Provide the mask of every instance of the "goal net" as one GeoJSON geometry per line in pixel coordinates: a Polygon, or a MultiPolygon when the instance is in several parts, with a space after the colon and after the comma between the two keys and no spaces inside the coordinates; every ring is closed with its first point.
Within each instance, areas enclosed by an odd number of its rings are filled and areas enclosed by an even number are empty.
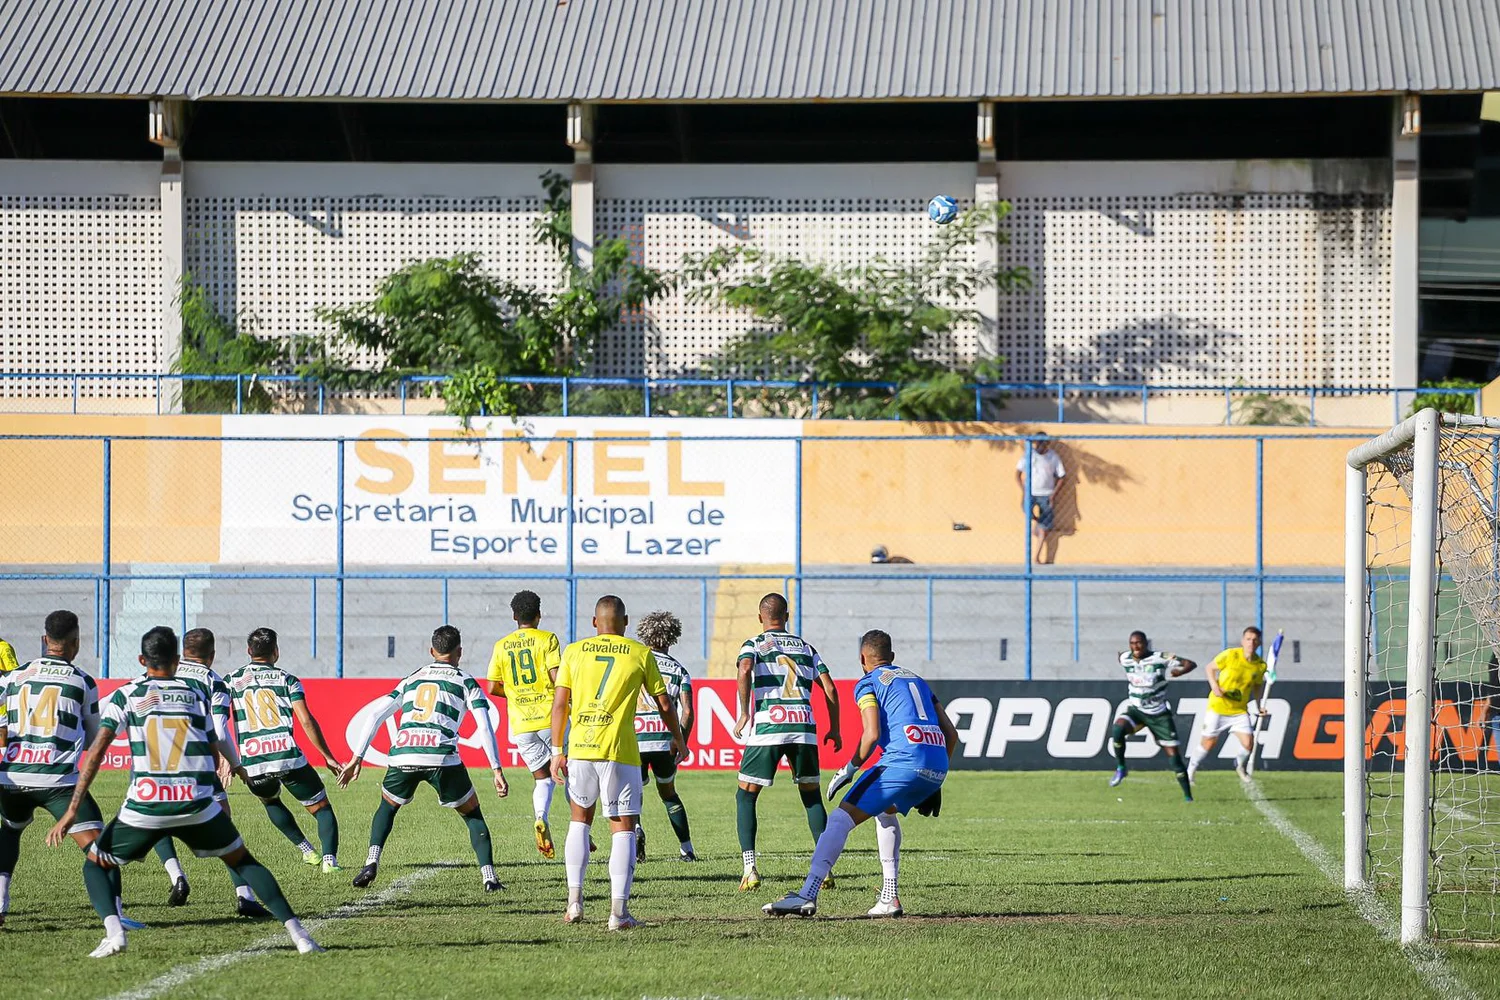
{"type": "Polygon", "coordinates": [[[1400,903],[1402,940],[1494,941],[1500,938],[1500,703],[1500,524],[1500,421],[1424,411],[1350,453],[1346,548],[1346,720],[1364,720],[1363,730],[1345,726],[1345,884],[1400,903]]]}

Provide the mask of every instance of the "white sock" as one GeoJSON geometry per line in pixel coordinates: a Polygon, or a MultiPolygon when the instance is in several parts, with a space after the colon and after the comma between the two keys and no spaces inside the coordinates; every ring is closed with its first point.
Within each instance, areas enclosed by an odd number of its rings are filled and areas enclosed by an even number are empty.
{"type": "Polygon", "coordinates": [[[104,925],[106,937],[112,940],[122,942],[126,940],[126,935],[124,929],[118,916],[113,915],[104,918],[104,925]]]}
{"type": "Polygon", "coordinates": [[[683,853],[695,853],[691,840],[680,842],[680,848],[683,853]]]}
{"type": "Polygon", "coordinates": [[[590,824],[571,820],[569,826],[564,848],[564,856],[570,903],[581,902],[586,871],[589,861],[590,824]]]}
{"type": "Polygon", "coordinates": [[[235,887],[235,893],[238,898],[246,900],[254,900],[254,893],[249,885],[235,887]]]}
{"type": "Polygon", "coordinates": [[[1243,767],[1247,764],[1249,757],[1249,752],[1241,751],[1236,754],[1236,761],[1238,766],[1243,767]]]}
{"type": "Polygon", "coordinates": [[[366,865],[378,865],[383,848],[380,846],[375,846],[371,845],[368,851],[366,865]]]}
{"type": "Polygon", "coordinates": [[[177,858],[172,858],[163,862],[164,869],[173,883],[180,879],[185,879],[185,874],[177,858]]]}
{"type": "Polygon", "coordinates": [[[481,874],[482,882],[487,884],[491,882],[498,881],[496,877],[495,870],[493,865],[485,865],[480,868],[481,874]]]}
{"type": "Polygon", "coordinates": [[[300,923],[298,919],[294,917],[286,921],[284,925],[292,941],[295,944],[301,941],[311,940],[310,936],[300,923]]]}
{"type": "Polygon", "coordinates": [[[632,887],[636,861],[636,831],[632,830],[613,833],[609,863],[611,887],[612,913],[617,917],[625,914],[632,887]]]}
{"type": "Polygon", "coordinates": [[[314,852],[314,847],[308,840],[304,839],[298,846],[298,850],[305,855],[314,852]]]}
{"type": "Polygon", "coordinates": [[[546,821],[555,788],[555,782],[550,778],[536,780],[533,790],[533,811],[535,819],[546,821]]]}
{"type": "Polygon", "coordinates": [[[323,860],[325,864],[333,865],[337,864],[336,856],[331,854],[323,854],[323,860]]]}
{"type": "Polygon", "coordinates": [[[0,874],[0,913],[7,913],[9,906],[9,889],[12,875],[8,874],[0,874]]]}
{"type": "Polygon", "coordinates": [[[1201,743],[1196,743],[1189,753],[1188,768],[1190,775],[1196,772],[1202,762],[1209,754],[1210,750],[1204,748],[1201,743]]]}
{"type": "Polygon", "coordinates": [[[889,813],[883,813],[876,816],[876,836],[883,876],[880,901],[888,903],[893,902],[897,899],[897,887],[899,867],[899,852],[902,839],[902,832],[898,815],[889,813]]]}
{"type": "Polygon", "coordinates": [[[742,856],[744,871],[748,873],[756,868],[756,853],[753,849],[749,851],[742,851],[742,856]]]}
{"type": "Polygon", "coordinates": [[[856,825],[849,813],[840,808],[832,811],[829,817],[826,829],[817,842],[808,876],[799,895],[806,900],[816,900],[823,883],[845,846],[848,837],[856,825]]]}

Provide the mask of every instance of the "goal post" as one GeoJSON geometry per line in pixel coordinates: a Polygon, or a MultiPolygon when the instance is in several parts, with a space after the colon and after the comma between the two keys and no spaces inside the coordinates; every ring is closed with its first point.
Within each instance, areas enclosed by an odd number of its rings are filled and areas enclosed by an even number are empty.
{"type": "Polygon", "coordinates": [[[1500,940],[1500,775],[1494,770],[1491,718],[1500,708],[1492,657],[1500,645],[1500,528],[1500,421],[1424,410],[1349,453],[1346,486],[1344,832],[1346,889],[1399,894],[1401,941],[1408,944],[1434,937],[1450,940],[1500,940]]]}

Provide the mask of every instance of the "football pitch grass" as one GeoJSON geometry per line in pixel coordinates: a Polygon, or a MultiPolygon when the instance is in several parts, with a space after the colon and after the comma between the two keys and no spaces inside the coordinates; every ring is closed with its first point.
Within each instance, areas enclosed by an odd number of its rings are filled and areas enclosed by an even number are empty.
{"type": "MultiPolygon", "coordinates": [[[[278,925],[237,920],[222,863],[183,857],[194,890],[188,907],[166,907],[167,880],[154,857],[125,869],[126,912],[151,926],[130,936],[130,952],[106,961],[87,959],[102,931],[84,896],[77,848],[45,849],[41,813],[24,838],[8,923],[0,933],[0,970],[26,996],[106,997],[528,997],[1326,997],[1500,996],[1500,951],[1453,946],[1434,953],[1457,983],[1441,993],[1259,809],[1229,770],[1200,773],[1197,803],[1184,805],[1169,771],[1143,768],[1114,790],[1100,772],[958,773],[947,784],[941,818],[905,820],[901,877],[905,919],[863,920],[879,889],[880,869],[871,826],[856,829],[816,919],[772,919],[758,912],[761,904],[800,886],[812,844],[795,790],[784,779],[761,796],[762,890],[740,894],[732,773],[686,773],[680,782],[701,863],[682,864],[658,799],[647,789],[648,860],[638,868],[632,909],[647,925],[629,934],[606,932],[608,872],[602,852],[590,867],[586,924],[564,926],[563,801],[553,802],[560,858],[545,862],[532,847],[529,776],[517,772],[509,800],[482,793],[505,893],[483,894],[463,825],[425,789],[400,813],[375,887],[353,889],[378,791],[379,770],[332,798],[341,820],[344,873],[326,876],[305,865],[241,785],[231,793],[235,816],[251,848],[278,876],[289,900],[329,953],[298,957],[278,925]]],[[[1341,840],[1341,775],[1270,772],[1257,779],[1268,805],[1337,859],[1341,840]]],[[[123,775],[107,772],[97,785],[101,807],[112,814],[124,787],[123,775]]],[[[594,838],[607,852],[608,829],[599,822],[594,838]]]]}

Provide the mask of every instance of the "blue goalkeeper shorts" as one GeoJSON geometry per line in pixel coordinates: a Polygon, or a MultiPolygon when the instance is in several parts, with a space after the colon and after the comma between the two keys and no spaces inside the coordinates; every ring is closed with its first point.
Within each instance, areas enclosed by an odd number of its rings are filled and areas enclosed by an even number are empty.
{"type": "Polygon", "coordinates": [[[904,768],[892,768],[876,765],[859,777],[844,798],[843,802],[871,816],[894,810],[904,815],[940,789],[944,775],[904,768]]]}

